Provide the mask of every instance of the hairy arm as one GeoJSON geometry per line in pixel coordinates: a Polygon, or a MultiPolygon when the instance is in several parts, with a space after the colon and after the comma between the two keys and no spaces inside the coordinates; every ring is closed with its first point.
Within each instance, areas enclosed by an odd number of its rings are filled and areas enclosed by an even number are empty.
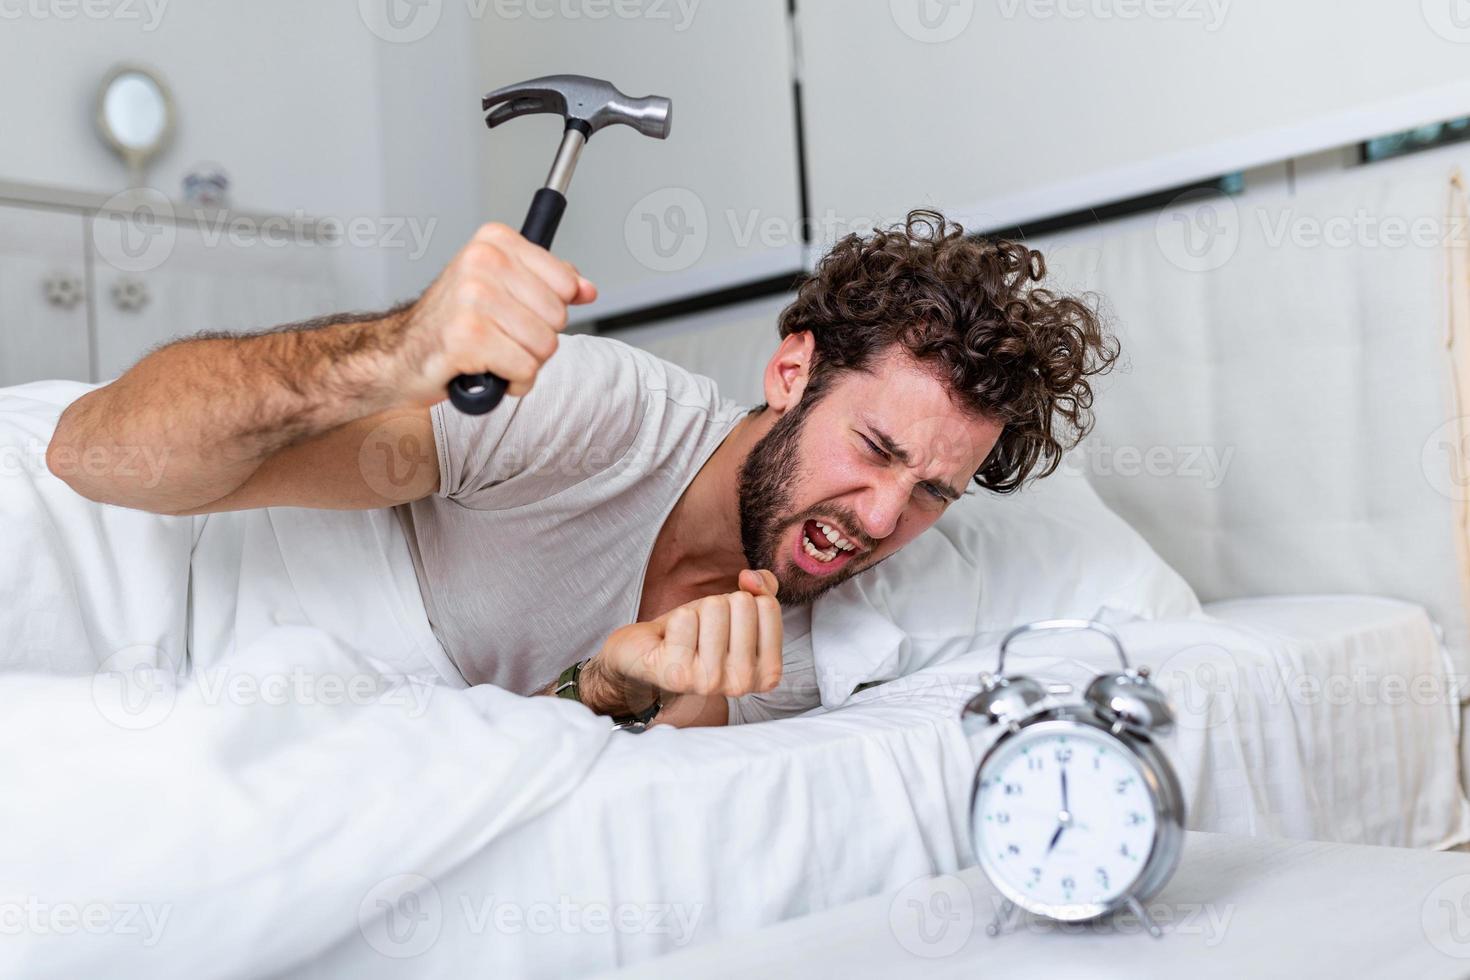
{"type": "Polygon", "coordinates": [[[570,303],[591,302],[596,290],[572,268],[502,225],[486,225],[416,302],[380,314],[338,316],[247,336],[202,336],[174,343],[150,354],[117,380],[82,397],[64,411],[47,451],[50,470],[88,499],[160,513],[178,515],[287,504],[345,509],[386,506],[432,494],[440,481],[427,408],[444,398],[448,382],[458,374],[491,371],[509,380],[509,395],[523,395],[555,348],[570,303]],[[153,466],[123,465],[142,456],[153,466]]]}
{"type": "Polygon", "coordinates": [[[374,317],[337,317],[252,336],[202,336],[177,342],[152,353],[113,383],[84,395],[64,411],[46,455],[52,471],[89,499],[161,513],[192,513],[223,503],[255,475],[266,461],[289,448],[308,445],[321,450],[321,437],[350,423],[396,409],[411,417],[413,407],[396,405],[401,398],[393,363],[403,340],[403,309],[374,317]],[[142,452],[157,464],[146,469],[122,464],[142,452]]]}

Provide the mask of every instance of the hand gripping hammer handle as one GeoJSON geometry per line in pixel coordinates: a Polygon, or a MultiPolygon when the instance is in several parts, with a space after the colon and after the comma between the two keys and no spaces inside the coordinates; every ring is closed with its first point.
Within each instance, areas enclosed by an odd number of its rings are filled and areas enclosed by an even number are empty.
{"type": "MultiPolygon", "coordinates": [[[[533,243],[549,250],[567,203],[565,193],[587,137],[574,121],[566,129],[546,184],[536,192],[521,229],[521,234],[533,243]]],[[[458,375],[449,385],[449,398],[453,405],[465,414],[478,415],[489,413],[501,401],[507,388],[506,380],[490,373],[458,375]]]]}

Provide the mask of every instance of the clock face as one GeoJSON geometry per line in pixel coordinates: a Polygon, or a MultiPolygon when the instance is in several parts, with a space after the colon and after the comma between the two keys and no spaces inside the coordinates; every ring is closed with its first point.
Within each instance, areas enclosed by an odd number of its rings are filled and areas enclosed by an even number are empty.
{"type": "Polygon", "coordinates": [[[1141,764],[1128,748],[1104,732],[1068,722],[1044,722],[1014,735],[983,764],[972,819],[980,862],[1000,892],[1022,907],[1060,919],[1087,919],[1108,910],[1140,876],[1152,852],[1157,828],[1154,801],[1141,764]]]}

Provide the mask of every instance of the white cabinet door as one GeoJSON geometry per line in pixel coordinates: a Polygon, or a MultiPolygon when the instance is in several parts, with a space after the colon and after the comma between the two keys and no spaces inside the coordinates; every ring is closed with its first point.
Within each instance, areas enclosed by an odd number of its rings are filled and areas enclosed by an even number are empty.
{"type": "Polygon", "coordinates": [[[124,217],[100,214],[91,219],[94,257],[96,350],[99,381],[116,377],[151,349],[170,340],[202,331],[254,331],[334,312],[336,296],[333,256],[329,247],[229,232],[216,224],[202,227],[151,222],[145,215],[124,217]]]}
{"type": "MultiPolygon", "coordinates": [[[[791,46],[786,0],[729,0],[717,3],[660,2],[588,4],[563,17],[556,3],[490,3],[480,21],[480,72],[487,90],[542,75],[571,71],[609,80],[630,96],[665,95],[673,100],[672,128],[667,141],[649,139],[624,126],[607,127],[588,142],[568,194],[568,207],[552,250],[574,263],[602,289],[598,303],[572,311],[574,320],[604,317],[685,296],[800,270],[803,256],[791,46]]],[[[534,192],[544,182],[564,125],[557,116],[525,117],[479,135],[485,156],[487,218],[519,227],[534,192]]]]}
{"type": "Polygon", "coordinates": [[[0,206],[0,387],[45,379],[89,380],[90,374],[85,277],[84,220],[80,214],[0,206]]]}

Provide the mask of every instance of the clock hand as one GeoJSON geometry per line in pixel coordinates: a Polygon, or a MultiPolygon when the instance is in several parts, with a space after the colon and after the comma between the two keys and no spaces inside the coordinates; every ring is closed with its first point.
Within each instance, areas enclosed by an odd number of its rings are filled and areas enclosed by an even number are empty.
{"type": "Polygon", "coordinates": [[[1061,768],[1061,809],[1064,811],[1069,811],[1068,798],[1068,785],[1066,768],[1061,768]]]}
{"type": "Polygon", "coordinates": [[[1065,827],[1063,824],[1059,824],[1049,843],[1046,853],[1049,855],[1056,845],[1065,827]]]}

